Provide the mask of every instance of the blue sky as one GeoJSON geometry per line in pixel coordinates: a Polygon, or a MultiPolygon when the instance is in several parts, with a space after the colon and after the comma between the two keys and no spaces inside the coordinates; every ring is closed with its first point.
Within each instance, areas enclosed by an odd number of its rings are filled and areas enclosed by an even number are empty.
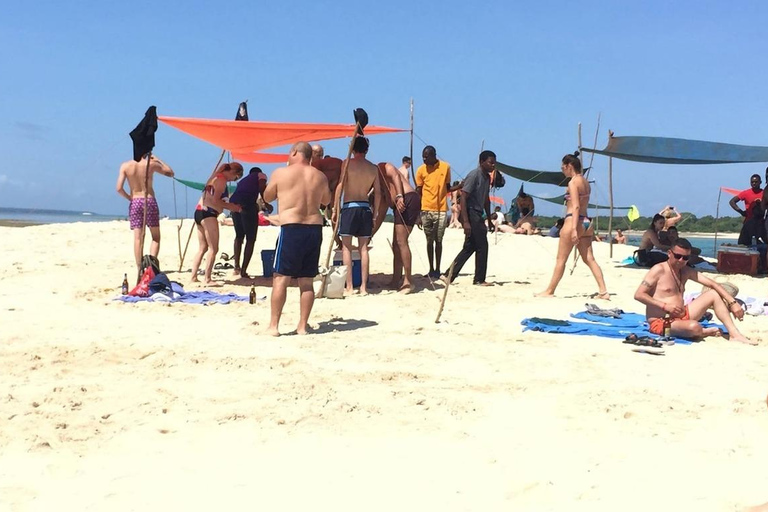
{"type": "MultiPolygon", "coordinates": [[[[364,106],[374,124],[408,128],[410,97],[415,100],[415,158],[427,141],[461,176],[474,167],[481,144],[496,152],[501,162],[530,169],[558,170],[562,155],[577,149],[577,123],[582,122],[584,145],[593,145],[598,114],[602,117],[597,146],[605,146],[608,128],[618,135],[653,135],[768,146],[768,73],[766,69],[768,1],[595,2],[405,2],[191,2],[16,2],[3,7],[0,19],[0,143],[0,206],[85,210],[108,214],[124,214],[128,204],[113,191],[119,165],[131,156],[130,132],[149,105],[157,105],[160,115],[232,119],[239,102],[248,99],[251,119],[303,122],[351,122],[351,109],[364,106]]],[[[668,166],[615,161],[614,190],[616,205],[635,204],[647,215],[667,204],[701,215],[714,214],[719,185],[747,189],[750,174],[764,172],[764,165],[668,166]]],[[[204,180],[219,156],[218,149],[161,124],[155,150],[183,179],[204,180]]],[[[396,162],[408,151],[408,134],[373,137],[369,159],[396,162]]],[[[608,202],[607,159],[595,156],[593,201],[608,202]]],[[[174,215],[174,192],[171,180],[157,177],[156,188],[162,213],[174,215]]],[[[196,195],[177,184],[175,210],[180,214],[194,207],[196,195]]],[[[525,186],[533,194],[555,196],[561,191],[543,184],[525,186]]],[[[328,154],[343,155],[346,141],[325,143],[328,154]]],[[[520,183],[510,179],[502,197],[513,197],[520,183]]],[[[555,215],[561,208],[539,203],[539,213],[555,215]]]]}

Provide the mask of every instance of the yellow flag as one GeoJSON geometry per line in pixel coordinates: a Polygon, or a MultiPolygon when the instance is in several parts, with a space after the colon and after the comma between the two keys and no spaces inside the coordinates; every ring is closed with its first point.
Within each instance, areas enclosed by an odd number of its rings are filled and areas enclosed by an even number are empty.
{"type": "Polygon", "coordinates": [[[632,222],[636,220],[640,217],[640,213],[638,209],[635,205],[631,205],[631,206],[627,214],[627,216],[630,222],[632,222]]]}

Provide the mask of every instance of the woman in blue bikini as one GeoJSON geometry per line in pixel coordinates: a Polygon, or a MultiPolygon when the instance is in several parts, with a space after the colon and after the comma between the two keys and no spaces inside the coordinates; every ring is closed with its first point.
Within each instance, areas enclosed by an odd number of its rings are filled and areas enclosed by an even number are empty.
{"type": "Polygon", "coordinates": [[[602,271],[594,258],[592,247],[594,232],[590,218],[586,214],[591,190],[588,182],[582,175],[582,166],[577,153],[563,156],[561,169],[564,175],[570,178],[566,195],[566,203],[567,211],[564,224],[560,232],[558,251],[553,276],[546,290],[536,295],[545,297],[553,296],[556,288],[563,276],[567,259],[574,246],[578,247],[580,255],[593,274],[598,285],[597,298],[609,300],[609,294],[606,287],[602,271]]]}

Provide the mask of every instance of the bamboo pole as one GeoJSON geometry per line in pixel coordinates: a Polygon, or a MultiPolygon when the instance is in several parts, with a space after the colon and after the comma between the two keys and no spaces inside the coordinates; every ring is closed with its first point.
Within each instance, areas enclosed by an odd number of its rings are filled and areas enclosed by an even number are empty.
{"type": "Polygon", "coordinates": [[[183,225],[183,222],[177,226],[177,242],[179,257],[181,261],[182,258],[181,239],[180,237],[181,229],[183,225]]]}
{"type": "Polygon", "coordinates": [[[720,187],[718,194],[718,198],[716,208],[715,230],[714,243],[714,254],[717,258],[717,247],[718,231],[719,211],[719,207],[721,199],[722,190],[720,187]]]}
{"type": "Polygon", "coordinates": [[[441,302],[435,321],[435,323],[439,323],[441,315],[442,314],[447,297],[448,292],[451,282],[451,277],[453,276],[453,272],[455,264],[455,259],[451,264],[445,283],[445,287],[443,295],[441,302]]]}
{"type": "Polygon", "coordinates": [[[609,257],[613,258],[613,241],[612,232],[613,210],[613,199],[612,176],[612,157],[609,157],[608,164],[608,177],[609,199],[609,219],[608,226],[609,250],[609,257]]]}
{"type": "MultiPolygon", "coordinates": [[[[147,214],[148,204],[147,206],[148,192],[148,187],[152,150],[147,155],[147,163],[144,184],[144,193],[143,216],[140,244],[140,254],[143,259],[144,247],[146,228],[147,214]]],[[[141,280],[141,262],[137,271],[138,274],[137,283],[141,280]]]]}
{"type": "MultiPolygon", "coordinates": [[[[336,217],[336,223],[332,225],[332,234],[325,260],[324,268],[330,269],[330,260],[336,234],[338,230],[340,222],[340,212],[339,210],[341,199],[344,193],[344,188],[346,181],[349,162],[352,152],[355,140],[357,137],[360,126],[359,122],[356,122],[355,127],[349,146],[347,155],[343,163],[341,183],[337,186],[341,188],[341,192],[338,196],[338,199],[334,198],[334,206],[333,213],[336,217]]],[[[328,279],[328,272],[322,276],[320,289],[316,295],[317,298],[323,298],[326,291],[328,279]]]]}
{"type": "Polygon", "coordinates": [[[410,170],[414,188],[416,187],[415,166],[413,156],[413,150],[414,128],[414,101],[411,97],[410,106],[410,153],[411,163],[410,170]]]}
{"type": "MultiPolygon", "coordinates": [[[[593,150],[596,149],[600,126],[601,118],[601,113],[599,112],[597,121],[597,125],[593,144],[593,150]]],[[[590,156],[590,163],[589,167],[590,171],[587,172],[587,174],[590,172],[593,166],[594,158],[595,154],[593,151],[590,156]]]]}
{"type": "MultiPolygon", "coordinates": [[[[578,147],[579,153],[578,157],[581,163],[583,170],[583,159],[581,150],[582,146],[582,125],[579,121],[578,126],[578,147]]],[[[579,255],[578,248],[578,242],[573,248],[573,263],[572,267],[570,271],[571,276],[575,270],[579,255]]],[[[576,224],[578,221],[577,217],[573,219],[574,225],[574,229],[577,229],[576,224]]]]}

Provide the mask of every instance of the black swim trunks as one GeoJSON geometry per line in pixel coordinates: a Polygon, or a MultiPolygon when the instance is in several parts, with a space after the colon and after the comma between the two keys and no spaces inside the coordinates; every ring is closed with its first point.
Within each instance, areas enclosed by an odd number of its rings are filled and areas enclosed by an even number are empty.
{"type": "Polygon", "coordinates": [[[405,209],[403,212],[399,212],[396,207],[393,208],[394,224],[397,225],[405,225],[409,227],[413,227],[419,219],[421,206],[421,199],[418,193],[414,191],[405,194],[403,198],[405,209]]]}
{"type": "Polygon", "coordinates": [[[339,224],[339,235],[343,237],[345,236],[362,237],[372,237],[373,215],[369,203],[364,201],[345,202],[341,208],[339,224]]]}
{"type": "Polygon", "coordinates": [[[258,211],[254,208],[242,208],[242,212],[233,212],[231,216],[233,221],[233,225],[235,230],[235,238],[238,240],[243,240],[244,238],[248,240],[255,240],[258,228],[258,211]]]}
{"type": "Polygon", "coordinates": [[[210,207],[205,209],[196,209],[194,215],[194,220],[197,225],[201,225],[202,220],[209,218],[214,218],[218,217],[218,213],[210,207]]]}
{"type": "Polygon", "coordinates": [[[277,243],[273,269],[275,273],[296,278],[312,278],[317,275],[322,241],[322,225],[306,224],[287,224],[281,226],[279,237],[277,243]]]}

